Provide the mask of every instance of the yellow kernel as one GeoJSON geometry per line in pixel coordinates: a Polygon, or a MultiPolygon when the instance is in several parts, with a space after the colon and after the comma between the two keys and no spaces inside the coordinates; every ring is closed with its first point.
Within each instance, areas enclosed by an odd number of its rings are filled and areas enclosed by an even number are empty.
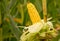
{"type": "Polygon", "coordinates": [[[36,8],[33,4],[29,2],[28,4],[27,2],[27,7],[30,18],[33,24],[41,21],[40,15],[39,14],[36,8]]]}

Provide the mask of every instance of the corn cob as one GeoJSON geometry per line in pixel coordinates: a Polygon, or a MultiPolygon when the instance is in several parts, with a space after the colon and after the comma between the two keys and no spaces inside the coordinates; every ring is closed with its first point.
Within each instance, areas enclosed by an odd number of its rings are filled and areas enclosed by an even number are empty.
{"type": "Polygon", "coordinates": [[[33,4],[29,2],[28,4],[27,2],[27,7],[30,18],[33,24],[41,21],[41,19],[38,12],[36,8],[33,4]]]}

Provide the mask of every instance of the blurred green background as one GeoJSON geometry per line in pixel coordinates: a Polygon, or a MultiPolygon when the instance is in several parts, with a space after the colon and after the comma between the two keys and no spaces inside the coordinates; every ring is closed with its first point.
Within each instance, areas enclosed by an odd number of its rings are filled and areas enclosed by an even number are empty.
{"type": "MultiPolygon", "coordinates": [[[[17,26],[28,26],[32,24],[28,14],[27,8],[26,5],[28,1],[29,1],[35,5],[42,19],[43,19],[43,12],[42,12],[42,0],[0,0],[0,41],[19,41],[19,38],[21,36],[23,28],[20,27],[16,28],[17,26]]],[[[47,17],[49,18],[49,17],[52,17],[52,19],[51,22],[53,22],[54,25],[54,27],[60,27],[60,0],[47,0],[47,13],[48,13],[47,17]]],[[[52,39],[52,41],[60,41],[59,39],[60,39],[60,33],[58,33],[58,36],[57,37],[52,39]]],[[[60,31],[59,32],[60,32],[60,31]]]]}

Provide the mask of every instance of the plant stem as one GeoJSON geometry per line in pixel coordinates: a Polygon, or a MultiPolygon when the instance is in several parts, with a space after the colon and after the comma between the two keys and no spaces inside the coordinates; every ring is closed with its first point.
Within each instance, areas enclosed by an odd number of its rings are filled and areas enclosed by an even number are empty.
{"type": "Polygon", "coordinates": [[[42,0],[43,12],[44,18],[44,22],[47,22],[47,9],[46,2],[47,4],[46,0],[42,0]]]}

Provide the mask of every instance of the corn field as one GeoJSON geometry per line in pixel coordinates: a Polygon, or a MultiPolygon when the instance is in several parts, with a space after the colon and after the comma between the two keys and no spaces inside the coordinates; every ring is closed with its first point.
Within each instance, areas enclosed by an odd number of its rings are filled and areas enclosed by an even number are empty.
{"type": "Polygon", "coordinates": [[[60,41],[60,0],[0,0],[0,41],[60,41]]]}

